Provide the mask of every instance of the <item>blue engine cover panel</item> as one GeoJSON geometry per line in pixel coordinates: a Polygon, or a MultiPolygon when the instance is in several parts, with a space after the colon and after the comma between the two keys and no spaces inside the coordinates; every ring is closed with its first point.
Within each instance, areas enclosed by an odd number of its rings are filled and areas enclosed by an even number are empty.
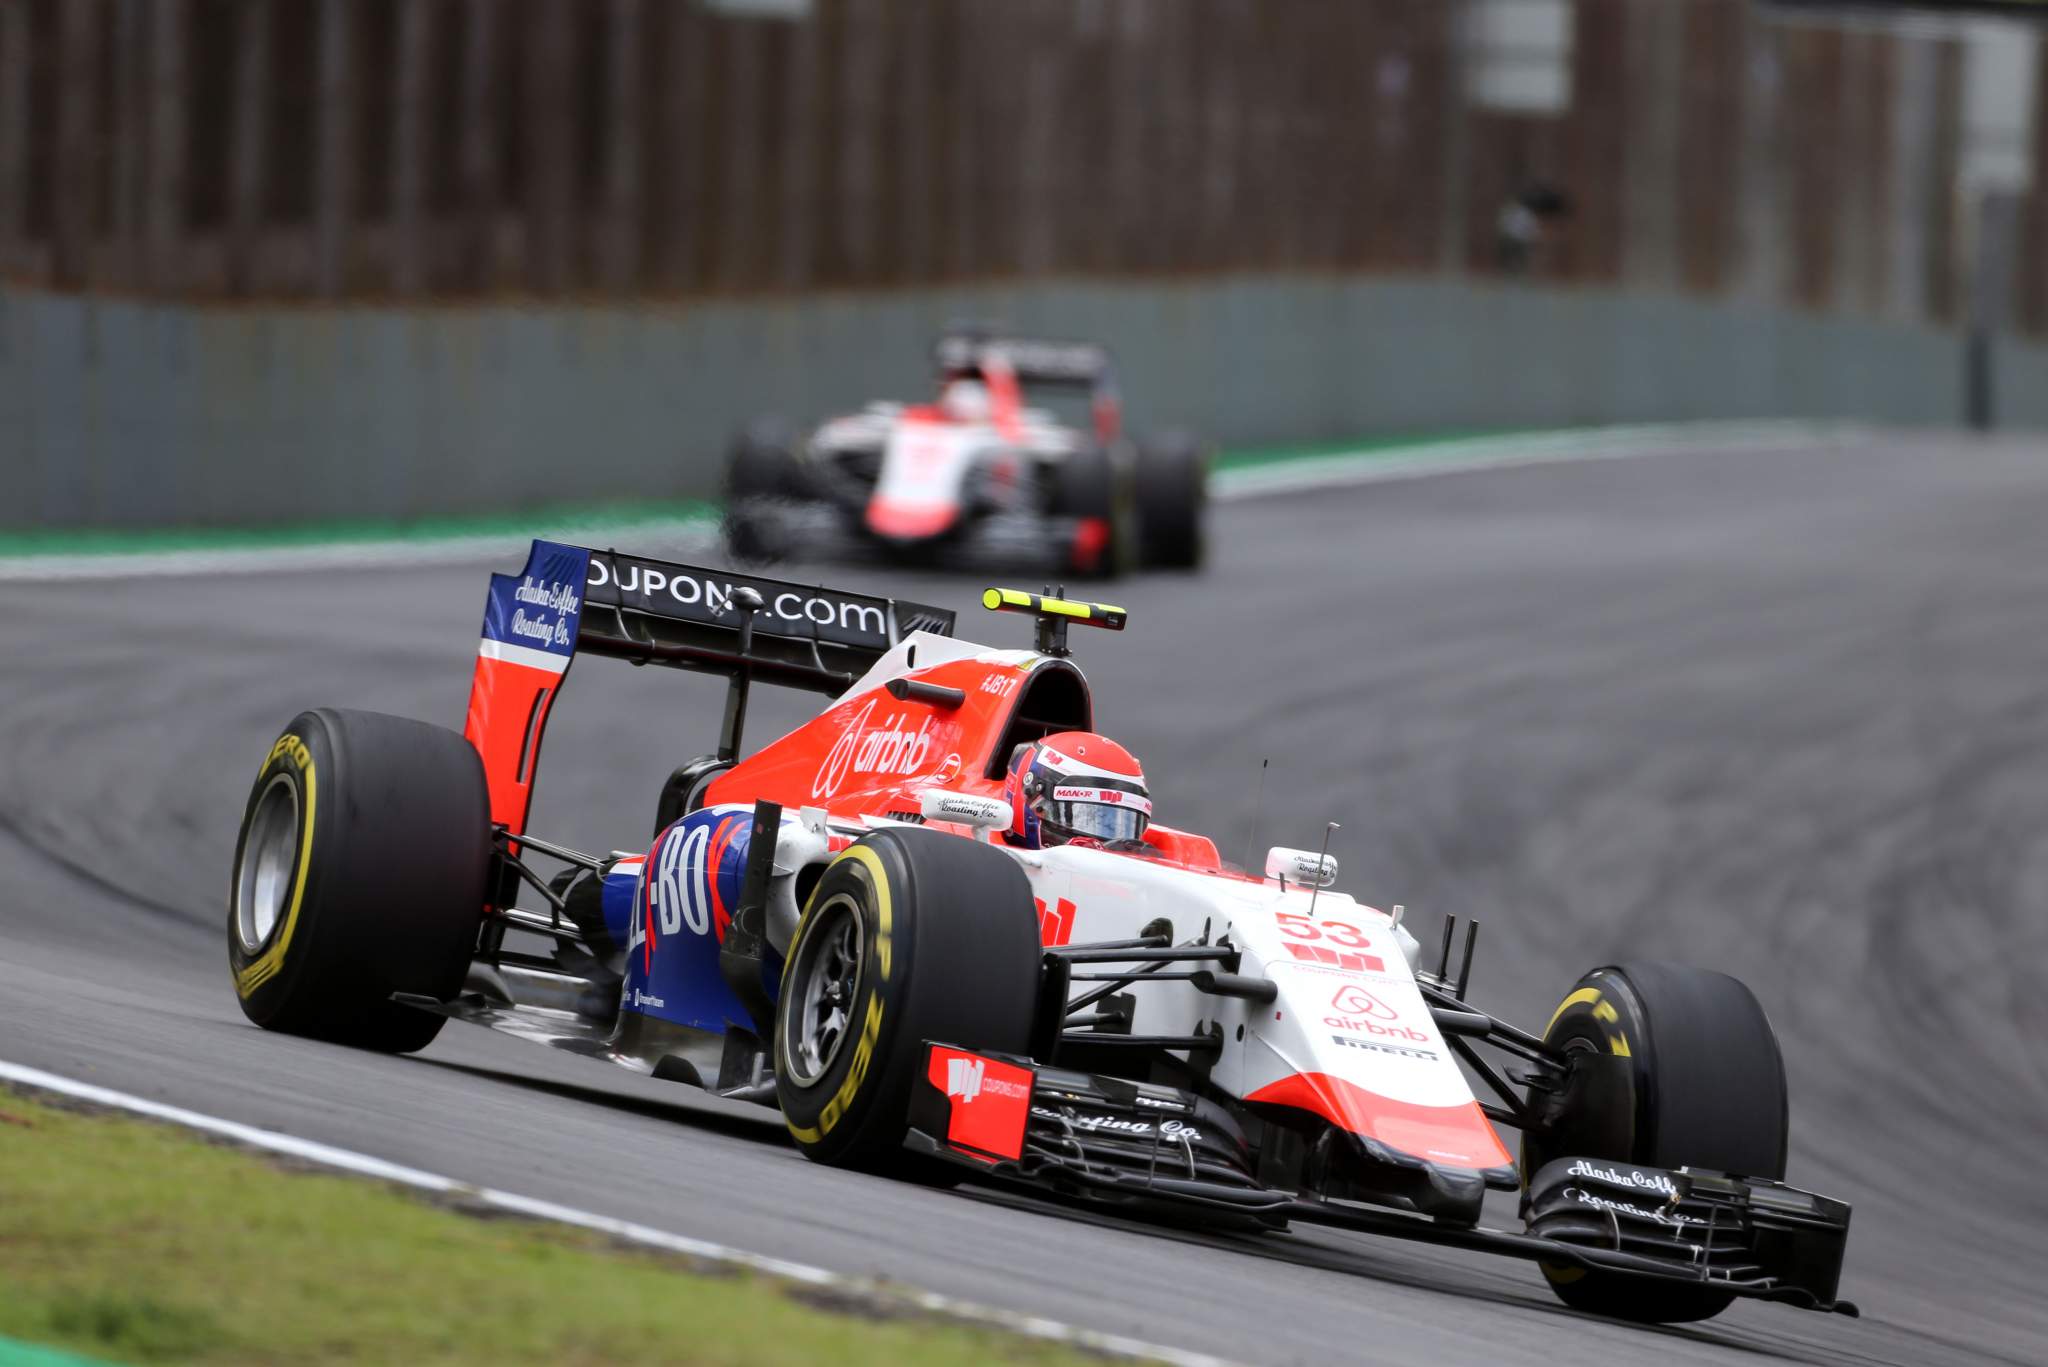
{"type": "MultiPolygon", "coordinates": [[[[751,805],[728,804],[693,811],[666,828],[652,844],[638,873],[607,877],[603,891],[604,915],[618,941],[628,945],[620,1010],[713,1033],[724,1033],[731,1024],[751,1028],[750,1017],[720,973],[718,951],[740,898],[754,821],[751,805]]],[[[781,960],[771,949],[763,966],[764,986],[772,1000],[779,987],[781,960]]]]}

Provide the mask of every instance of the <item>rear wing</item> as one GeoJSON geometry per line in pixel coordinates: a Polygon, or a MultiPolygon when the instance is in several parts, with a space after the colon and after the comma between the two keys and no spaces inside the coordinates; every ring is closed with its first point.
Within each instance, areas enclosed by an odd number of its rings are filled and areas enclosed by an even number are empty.
{"type": "Polygon", "coordinates": [[[1104,444],[1116,441],[1122,432],[1122,406],[1109,351],[1098,344],[1000,335],[983,329],[957,328],[941,335],[933,345],[933,359],[940,376],[979,376],[993,388],[1029,386],[1076,388],[1088,390],[1095,434],[1104,444]]]}
{"type": "Polygon", "coordinates": [[[1020,383],[1061,384],[1086,386],[1107,385],[1113,380],[1113,368],[1108,351],[1098,344],[1000,335],[963,329],[941,335],[933,345],[934,364],[941,373],[981,372],[992,358],[998,357],[1009,366],[1020,383]]]}
{"type": "Polygon", "coordinates": [[[750,686],[755,681],[831,694],[841,693],[909,633],[918,629],[950,636],[956,616],[952,611],[915,603],[536,540],[521,574],[491,576],[464,732],[483,758],[494,822],[523,833],[547,717],[574,658],[588,654],[721,675],[730,682],[719,746],[721,758],[737,758],[750,686]]]}

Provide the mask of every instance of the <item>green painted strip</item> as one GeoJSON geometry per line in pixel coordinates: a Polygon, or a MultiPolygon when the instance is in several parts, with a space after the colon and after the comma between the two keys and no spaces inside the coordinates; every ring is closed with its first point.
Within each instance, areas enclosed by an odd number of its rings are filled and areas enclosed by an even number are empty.
{"type": "MultiPolygon", "coordinates": [[[[0,532],[0,577],[51,577],[116,570],[127,558],[201,556],[241,552],[304,552],[314,556],[361,547],[367,557],[401,559],[430,547],[461,547],[467,542],[514,544],[537,537],[603,542],[636,533],[643,535],[710,530],[718,515],[718,504],[701,500],[610,500],[512,512],[431,517],[414,520],[335,520],[249,528],[64,529],[0,532]]],[[[1212,495],[1225,499],[1290,487],[1382,477],[1408,470],[1472,468],[1517,461],[1595,457],[1640,449],[1786,442],[1825,433],[1828,424],[1763,420],[1530,429],[1469,429],[1228,450],[1217,457],[1212,495]]]]}
{"type": "Polygon", "coordinates": [[[0,1367],[104,1367],[104,1360],[86,1358],[6,1338],[0,1338],[0,1367]]]}
{"type": "Polygon", "coordinates": [[[625,529],[708,523],[718,513],[716,504],[697,500],[613,501],[558,505],[520,512],[438,516],[411,520],[341,519],[248,528],[52,529],[0,533],[0,558],[43,556],[93,556],[282,549],[355,544],[434,543],[475,539],[513,540],[575,532],[586,528],[625,529]]]}
{"type": "MultiPolygon", "coordinates": [[[[627,529],[710,523],[719,512],[716,503],[700,500],[611,500],[602,502],[565,504],[518,512],[438,516],[418,519],[336,519],[270,526],[219,528],[56,528],[0,532],[0,559],[268,550],[364,544],[442,543],[472,539],[516,540],[562,535],[590,528],[627,529]]],[[[1480,436],[1513,435],[1509,429],[1474,429],[1389,435],[1355,440],[1232,449],[1219,454],[1214,468],[1226,470],[1345,455],[1421,456],[1431,448],[1480,436]]]]}

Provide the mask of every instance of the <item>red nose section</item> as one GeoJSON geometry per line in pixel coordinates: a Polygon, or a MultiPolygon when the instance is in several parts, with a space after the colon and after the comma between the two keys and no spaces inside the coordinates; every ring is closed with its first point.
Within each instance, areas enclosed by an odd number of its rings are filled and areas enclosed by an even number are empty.
{"type": "Polygon", "coordinates": [[[1434,1163],[1476,1170],[1508,1166],[1514,1163],[1475,1101],[1444,1107],[1423,1106],[1379,1096],[1345,1080],[1321,1073],[1299,1073],[1268,1085],[1245,1097],[1249,1101],[1289,1106],[1315,1114],[1344,1129],[1378,1141],[1405,1154],[1434,1163]]]}
{"type": "Polygon", "coordinates": [[[875,535],[898,540],[916,540],[929,538],[944,533],[952,527],[958,516],[958,507],[952,504],[918,503],[877,497],[871,500],[866,511],[866,526],[875,535]]]}

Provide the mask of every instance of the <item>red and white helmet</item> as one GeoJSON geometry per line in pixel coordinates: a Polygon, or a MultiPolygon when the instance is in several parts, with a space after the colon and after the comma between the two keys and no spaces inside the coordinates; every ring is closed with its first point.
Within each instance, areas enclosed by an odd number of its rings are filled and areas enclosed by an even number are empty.
{"type": "Polygon", "coordinates": [[[939,398],[939,408],[953,421],[967,423],[982,423],[990,420],[993,410],[993,402],[988,385],[974,378],[955,378],[946,383],[939,398]]]}
{"type": "Polygon", "coordinates": [[[1062,844],[1078,838],[1105,844],[1141,840],[1153,810],[1141,765],[1124,747],[1096,733],[1060,732],[1017,748],[1006,773],[1005,794],[1012,806],[1011,842],[1031,848],[1062,844]]]}

